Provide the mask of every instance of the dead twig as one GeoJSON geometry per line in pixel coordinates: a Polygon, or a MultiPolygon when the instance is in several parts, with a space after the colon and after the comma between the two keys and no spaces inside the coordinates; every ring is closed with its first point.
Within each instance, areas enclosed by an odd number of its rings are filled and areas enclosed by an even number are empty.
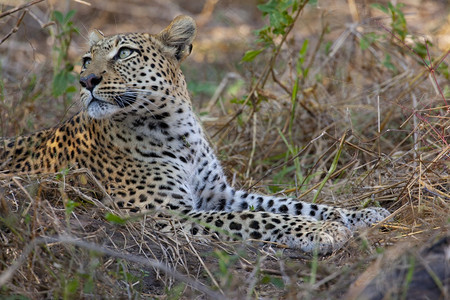
{"type": "Polygon", "coordinates": [[[17,7],[2,13],[0,13],[0,19],[4,17],[31,6],[44,1],[45,0],[35,0],[17,7]]]}
{"type": "Polygon", "coordinates": [[[100,246],[96,244],[83,241],[77,238],[66,235],[61,235],[59,236],[40,237],[33,240],[27,245],[18,259],[5,271],[0,276],[0,286],[4,285],[12,278],[14,274],[26,260],[29,255],[36,246],[53,243],[69,244],[117,258],[144,265],[148,267],[156,268],[175,278],[176,279],[185,283],[191,287],[207,295],[212,299],[225,299],[224,296],[211,290],[201,283],[186,276],[158,261],[150,258],[145,258],[129,254],[122,253],[100,246]]]}
{"type": "Polygon", "coordinates": [[[5,41],[13,34],[17,32],[22,21],[24,17],[27,12],[27,10],[26,10],[24,11],[23,11],[16,24],[6,36],[0,41],[0,46],[5,41]]]}

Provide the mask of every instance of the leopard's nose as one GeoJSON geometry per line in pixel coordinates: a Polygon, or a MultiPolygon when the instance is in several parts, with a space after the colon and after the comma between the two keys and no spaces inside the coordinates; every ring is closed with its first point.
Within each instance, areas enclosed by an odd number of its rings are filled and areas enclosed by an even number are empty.
{"type": "Polygon", "coordinates": [[[98,76],[93,73],[92,73],[87,76],[83,77],[80,78],[80,82],[81,86],[87,89],[92,92],[96,85],[97,86],[102,80],[102,76],[98,76]]]}

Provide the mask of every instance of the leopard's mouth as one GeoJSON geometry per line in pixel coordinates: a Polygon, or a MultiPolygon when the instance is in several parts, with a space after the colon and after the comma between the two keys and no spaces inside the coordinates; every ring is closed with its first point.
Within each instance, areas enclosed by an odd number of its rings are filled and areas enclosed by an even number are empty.
{"type": "Polygon", "coordinates": [[[93,96],[92,97],[92,98],[89,103],[88,106],[88,107],[95,103],[103,105],[112,105],[106,101],[102,100],[101,100],[93,96]]]}
{"type": "Polygon", "coordinates": [[[91,101],[89,102],[88,107],[95,103],[98,105],[102,106],[115,105],[119,106],[120,108],[124,108],[132,104],[136,101],[137,96],[134,94],[126,92],[121,95],[117,96],[114,97],[114,103],[107,101],[102,100],[93,96],[92,97],[91,101]]]}

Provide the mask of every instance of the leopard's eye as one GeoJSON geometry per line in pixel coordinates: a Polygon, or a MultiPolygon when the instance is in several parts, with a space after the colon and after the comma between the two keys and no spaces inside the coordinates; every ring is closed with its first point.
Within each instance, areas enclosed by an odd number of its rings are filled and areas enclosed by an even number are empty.
{"type": "Polygon", "coordinates": [[[124,48],[126,47],[122,48],[121,48],[118,53],[118,58],[122,59],[126,58],[132,54],[133,50],[128,48],[124,48]]]}
{"type": "Polygon", "coordinates": [[[87,67],[91,62],[91,58],[87,57],[83,58],[83,68],[87,68],[87,67]]]}

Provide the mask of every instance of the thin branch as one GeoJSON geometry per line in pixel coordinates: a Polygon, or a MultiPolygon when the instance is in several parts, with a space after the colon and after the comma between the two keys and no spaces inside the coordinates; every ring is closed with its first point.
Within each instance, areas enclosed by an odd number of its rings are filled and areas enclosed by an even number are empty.
{"type": "Polygon", "coordinates": [[[62,236],[44,237],[40,237],[33,240],[26,246],[18,259],[5,271],[0,276],[0,286],[4,286],[13,276],[14,274],[26,260],[29,255],[33,250],[37,246],[52,243],[58,243],[69,244],[104,254],[109,256],[144,265],[148,267],[156,268],[162,271],[176,279],[187,284],[190,287],[203,293],[212,299],[225,299],[224,296],[211,290],[207,287],[199,282],[192,279],[186,276],[158,261],[150,258],[146,258],[134,255],[121,253],[98,245],[96,244],[83,241],[77,238],[66,235],[60,235],[62,236]]]}
{"type": "Polygon", "coordinates": [[[301,5],[297,10],[296,14],[293,19],[292,23],[287,29],[285,33],[282,37],[282,39],[279,44],[275,50],[275,52],[270,61],[269,66],[270,66],[269,70],[262,74],[263,79],[261,85],[261,89],[264,87],[270,73],[270,70],[273,69],[275,63],[278,56],[281,51],[282,46],[286,40],[288,35],[294,27],[299,16],[308,2],[309,1],[304,1],[301,5]]]}
{"type": "Polygon", "coordinates": [[[274,65],[277,57],[281,50],[281,48],[285,41],[287,37],[293,28],[301,12],[308,2],[309,1],[305,1],[298,9],[296,14],[293,19],[292,23],[283,36],[272,57],[266,64],[261,76],[260,76],[243,103],[239,109],[228,122],[224,125],[211,136],[212,139],[216,136],[231,124],[244,110],[248,102],[254,94],[258,89],[263,88],[269,75],[270,75],[274,65]]]}
{"type": "Polygon", "coordinates": [[[0,46],[5,41],[13,34],[17,32],[22,21],[24,17],[27,12],[27,10],[26,10],[24,11],[23,11],[16,24],[6,36],[0,41],[0,46]]]}
{"type": "Polygon", "coordinates": [[[0,19],[4,17],[31,6],[44,1],[45,0],[36,0],[29,2],[17,7],[2,13],[0,13],[0,19]]]}

